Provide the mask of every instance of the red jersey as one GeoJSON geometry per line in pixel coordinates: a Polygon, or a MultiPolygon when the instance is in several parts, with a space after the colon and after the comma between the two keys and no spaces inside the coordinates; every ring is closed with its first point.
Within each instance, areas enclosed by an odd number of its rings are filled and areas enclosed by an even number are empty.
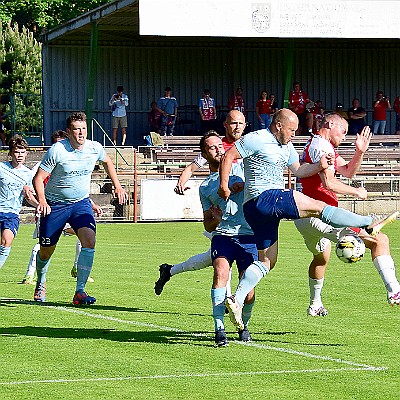
{"type": "Polygon", "coordinates": [[[245,114],[245,103],[243,97],[241,97],[235,96],[231,98],[229,104],[229,110],[237,110],[245,114]]]}
{"type": "MultiPolygon", "coordinates": [[[[335,160],[334,165],[329,168],[334,168],[335,174],[337,170],[337,157],[339,156],[335,149],[329,141],[316,134],[312,139],[310,139],[303,150],[302,161],[312,164],[318,162],[324,154],[335,154],[335,160]]],[[[338,205],[337,194],[323,187],[321,179],[318,174],[313,175],[313,176],[301,179],[302,191],[305,195],[317,200],[323,201],[329,205],[336,206],[338,205]]]]}
{"type": "Polygon", "coordinates": [[[291,106],[290,108],[298,115],[304,113],[306,106],[306,105],[309,100],[307,93],[301,90],[297,92],[293,90],[289,93],[289,103],[291,106]],[[297,108],[297,110],[294,109],[297,108]]]}
{"type": "Polygon", "coordinates": [[[267,99],[268,100],[261,100],[261,99],[257,101],[256,106],[258,109],[259,114],[270,114],[272,110],[271,109],[271,100],[267,99]]]}
{"type": "Polygon", "coordinates": [[[386,109],[388,108],[387,101],[385,100],[380,100],[377,105],[374,106],[373,117],[374,120],[381,121],[385,121],[386,119],[386,109]]]}

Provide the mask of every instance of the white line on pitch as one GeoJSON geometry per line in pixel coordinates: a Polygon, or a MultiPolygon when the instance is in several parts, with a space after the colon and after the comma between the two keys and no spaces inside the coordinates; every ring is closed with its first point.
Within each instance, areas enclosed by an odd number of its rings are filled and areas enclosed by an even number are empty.
{"type": "MultiPolygon", "coordinates": [[[[220,373],[182,374],[180,375],[173,374],[169,375],[159,375],[139,376],[117,377],[87,378],[68,379],[36,380],[0,382],[0,385],[21,385],[32,384],[55,383],[69,383],[90,382],[123,381],[135,380],[168,379],[194,378],[215,377],[219,378],[237,376],[269,375],[280,374],[312,373],[340,372],[347,371],[366,371],[372,369],[362,368],[336,368],[331,369],[314,369],[292,370],[262,371],[235,372],[231,373],[224,372],[220,373]]],[[[374,370],[381,370],[382,368],[374,368],[374,370]]]]}
{"type": "MultiPolygon", "coordinates": [[[[100,314],[88,312],[80,309],[42,304],[42,306],[48,308],[66,312],[78,314],[94,318],[101,319],[126,324],[167,331],[190,334],[197,337],[202,336],[209,336],[206,334],[202,334],[194,333],[175,328],[146,323],[121,319],[100,314]]],[[[345,369],[348,370],[366,370],[375,371],[386,370],[386,367],[376,367],[365,364],[357,363],[327,356],[322,356],[290,349],[282,348],[251,342],[244,343],[239,341],[234,341],[234,343],[264,349],[297,355],[305,357],[318,359],[326,361],[331,361],[337,363],[346,364],[355,367],[354,369],[345,369]]],[[[38,304],[30,301],[20,300],[21,303],[32,304],[38,304]]],[[[19,299],[7,299],[10,300],[17,300],[19,299]]],[[[335,369],[336,372],[341,369],[335,369]]],[[[196,377],[201,375],[192,375],[196,377]]],[[[261,372],[265,374],[269,372],[261,372]]],[[[325,371],[329,371],[328,369],[324,370],[325,371]]],[[[303,371],[309,371],[308,369],[303,371]]]]}
{"type": "MultiPolygon", "coordinates": [[[[297,351],[292,349],[288,349],[250,342],[245,343],[238,341],[233,341],[236,343],[257,348],[277,351],[279,352],[288,353],[305,357],[318,359],[326,361],[331,361],[349,365],[363,369],[374,370],[385,370],[385,367],[376,367],[365,364],[356,363],[336,358],[326,356],[322,356],[304,352],[297,351]]],[[[209,336],[206,334],[197,334],[174,328],[152,324],[136,322],[136,321],[125,320],[100,314],[87,312],[79,309],[55,306],[47,306],[47,307],[67,312],[80,314],[91,317],[101,319],[127,324],[135,325],[138,326],[154,328],[158,330],[163,330],[181,333],[187,333],[193,336],[209,336]]]]}

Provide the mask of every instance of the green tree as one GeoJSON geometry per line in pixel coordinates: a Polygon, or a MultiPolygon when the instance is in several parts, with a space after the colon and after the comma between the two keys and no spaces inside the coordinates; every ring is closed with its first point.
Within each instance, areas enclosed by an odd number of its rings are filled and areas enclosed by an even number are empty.
{"type": "Polygon", "coordinates": [[[4,0],[1,2],[0,21],[7,22],[18,23],[19,27],[24,26],[36,34],[40,34],[43,29],[53,28],[62,23],[67,21],[110,1],[111,0],[76,0],[72,2],[65,0],[4,0]]]}
{"type": "Polygon", "coordinates": [[[42,79],[41,54],[41,44],[34,38],[33,33],[26,28],[19,29],[18,25],[9,23],[4,24],[0,22],[0,63],[1,67],[0,84],[0,90],[3,113],[9,115],[8,122],[9,126],[11,119],[18,121],[17,132],[24,133],[41,130],[42,123],[41,108],[41,83],[42,79]]]}

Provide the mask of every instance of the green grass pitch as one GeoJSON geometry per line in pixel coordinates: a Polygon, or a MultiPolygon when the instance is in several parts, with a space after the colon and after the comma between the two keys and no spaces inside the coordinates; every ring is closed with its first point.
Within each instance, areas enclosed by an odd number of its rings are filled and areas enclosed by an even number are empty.
{"type": "MultiPolygon", "coordinates": [[[[208,399],[384,399],[397,397],[400,389],[400,308],[387,305],[385,289],[367,251],[363,260],[354,265],[345,265],[333,256],[327,272],[323,297],[329,315],[324,318],[313,318],[306,315],[308,303],[308,285],[307,272],[310,256],[292,222],[283,221],[280,228],[279,260],[275,268],[256,288],[256,302],[250,327],[254,341],[250,344],[240,344],[228,317],[225,322],[230,344],[226,349],[214,347],[210,292],[213,268],[177,275],[168,282],[161,296],[154,296],[153,285],[158,276],[158,265],[164,262],[175,263],[208,249],[209,241],[201,235],[202,223],[185,223],[99,224],[93,277],[96,282],[87,284],[88,293],[98,298],[95,306],[75,308],[71,303],[75,285],[70,273],[75,249],[75,238],[62,236],[48,272],[47,302],[43,305],[32,304],[34,286],[17,284],[22,280],[34,240],[30,238],[34,227],[24,224],[14,242],[10,256],[0,273],[0,399],[208,399]]],[[[400,269],[399,221],[383,228],[391,238],[392,254],[400,269]]]]}

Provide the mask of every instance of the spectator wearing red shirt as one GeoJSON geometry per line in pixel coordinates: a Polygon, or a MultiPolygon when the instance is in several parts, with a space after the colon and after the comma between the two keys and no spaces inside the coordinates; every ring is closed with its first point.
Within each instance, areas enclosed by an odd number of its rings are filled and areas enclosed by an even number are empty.
{"type": "Polygon", "coordinates": [[[258,119],[259,123],[259,129],[265,129],[269,127],[270,123],[271,105],[271,101],[268,97],[268,94],[266,90],[262,90],[260,94],[259,98],[256,104],[256,115],[258,119]]]}
{"type": "Polygon", "coordinates": [[[376,94],[376,99],[373,104],[373,134],[385,134],[386,118],[386,110],[391,108],[390,102],[387,96],[383,95],[383,91],[379,90],[376,94]]]}
{"type": "Polygon", "coordinates": [[[307,126],[307,133],[312,133],[313,119],[312,114],[307,112],[306,107],[307,103],[311,102],[308,95],[305,91],[301,90],[299,82],[293,82],[293,90],[289,94],[289,102],[288,106],[290,110],[294,112],[298,117],[299,121],[299,125],[298,129],[296,133],[301,134],[304,127],[307,126]]]}
{"type": "Polygon", "coordinates": [[[396,134],[400,134],[400,96],[397,96],[394,102],[394,109],[396,113],[396,134]]]}

